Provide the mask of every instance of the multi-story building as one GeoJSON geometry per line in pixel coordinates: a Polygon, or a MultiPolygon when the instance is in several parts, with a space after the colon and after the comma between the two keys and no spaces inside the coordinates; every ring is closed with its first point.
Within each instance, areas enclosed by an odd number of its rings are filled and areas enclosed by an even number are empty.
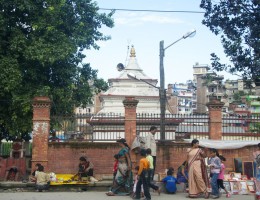
{"type": "Polygon", "coordinates": [[[180,83],[177,83],[173,84],[169,84],[168,87],[168,95],[169,93],[171,97],[172,96],[176,98],[175,105],[171,105],[171,110],[169,109],[170,111],[172,110],[172,113],[181,114],[191,114],[192,112],[192,97],[193,95],[192,88],[189,88],[190,85],[187,83],[188,84],[180,83]],[[173,109],[174,110],[176,111],[173,112],[173,109]]]}
{"type": "Polygon", "coordinates": [[[234,101],[234,94],[239,92],[242,91],[246,94],[253,93],[255,93],[255,84],[251,84],[250,86],[243,81],[242,79],[237,79],[239,80],[226,80],[225,83],[226,93],[228,97],[228,102],[230,103],[234,101]]]}
{"type": "Polygon", "coordinates": [[[96,114],[102,109],[100,100],[99,98],[101,93],[94,95],[92,100],[93,104],[89,104],[85,107],[84,108],[82,107],[76,107],[74,111],[75,114],[96,114]]]}
{"type": "Polygon", "coordinates": [[[210,69],[208,65],[204,64],[195,63],[195,64],[193,67],[193,82],[196,89],[194,90],[193,95],[193,99],[192,103],[193,113],[204,113],[207,111],[206,104],[206,86],[201,83],[203,83],[203,79],[201,77],[206,74],[207,74],[210,69]]]}
{"type": "MultiPolygon", "coordinates": [[[[210,71],[209,65],[201,65],[197,62],[193,67],[193,79],[194,85],[196,88],[193,95],[193,113],[203,114],[208,112],[208,109],[206,105],[209,101],[210,96],[214,95],[215,96],[222,100],[225,95],[225,89],[222,84],[222,80],[224,79],[224,76],[220,76],[215,73],[216,72],[210,71]]],[[[225,108],[227,106],[224,106],[224,110],[225,108]]]]}
{"type": "Polygon", "coordinates": [[[249,95],[248,97],[247,95],[247,101],[250,113],[252,114],[250,115],[260,115],[260,96],[249,95]]]}

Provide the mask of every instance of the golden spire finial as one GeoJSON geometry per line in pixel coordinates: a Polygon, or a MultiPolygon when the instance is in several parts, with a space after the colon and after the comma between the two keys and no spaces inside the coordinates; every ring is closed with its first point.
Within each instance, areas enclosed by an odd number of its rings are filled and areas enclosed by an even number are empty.
{"type": "Polygon", "coordinates": [[[133,44],[130,52],[130,57],[136,57],[136,54],[133,44]]]}

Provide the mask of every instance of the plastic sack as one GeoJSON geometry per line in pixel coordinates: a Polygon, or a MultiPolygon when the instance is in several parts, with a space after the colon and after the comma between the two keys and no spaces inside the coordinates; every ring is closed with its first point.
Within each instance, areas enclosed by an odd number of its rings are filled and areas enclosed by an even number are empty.
{"type": "Polygon", "coordinates": [[[56,182],[57,178],[56,179],[56,174],[53,172],[52,172],[49,174],[50,178],[51,183],[52,182],[56,182]]]}
{"type": "Polygon", "coordinates": [[[141,149],[140,148],[142,149],[145,148],[145,137],[140,137],[142,136],[137,135],[133,142],[131,146],[131,150],[141,149]]]}

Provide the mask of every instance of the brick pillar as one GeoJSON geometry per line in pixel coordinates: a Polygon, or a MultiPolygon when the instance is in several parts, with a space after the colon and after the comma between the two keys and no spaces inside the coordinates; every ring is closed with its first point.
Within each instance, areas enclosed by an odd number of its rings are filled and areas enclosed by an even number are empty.
{"type": "MultiPolygon", "coordinates": [[[[131,147],[132,143],[134,140],[136,136],[136,108],[139,101],[137,100],[133,97],[125,97],[125,101],[124,99],[123,102],[125,109],[125,138],[130,147],[131,147]]],[[[131,158],[134,165],[135,165],[137,157],[136,156],[132,151],[131,156],[131,158]]]]}
{"type": "Polygon", "coordinates": [[[126,97],[124,101],[123,99],[123,103],[125,108],[125,138],[128,144],[132,144],[133,141],[136,136],[136,108],[139,101],[137,100],[133,97],[126,97]]]}
{"type": "Polygon", "coordinates": [[[48,164],[48,142],[50,127],[50,112],[51,102],[49,98],[47,97],[35,97],[33,100],[33,133],[32,154],[32,170],[33,170],[36,163],[41,163],[47,170],[48,164]]]}
{"type": "Polygon", "coordinates": [[[209,103],[208,101],[207,106],[209,110],[209,139],[217,140],[221,140],[222,138],[222,108],[224,105],[224,103],[219,101],[216,97],[211,97],[209,103]]]}

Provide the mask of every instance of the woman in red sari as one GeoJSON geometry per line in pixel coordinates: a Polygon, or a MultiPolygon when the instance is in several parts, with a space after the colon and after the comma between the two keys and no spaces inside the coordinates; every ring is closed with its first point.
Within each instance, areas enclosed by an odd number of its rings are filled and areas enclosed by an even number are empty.
{"type": "Polygon", "coordinates": [[[187,153],[188,169],[188,176],[189,194],[189,198],[193,198],[197,197],[203,193],[205,198],[209,198],[209,194],[207,190],[207,189],[209,185],[208,177],[206,167],[204,160],[206,156],[203,150],[199,148],[199,142],[197,139],[193,139],[191,143],[192,148],[189,149],[187,153]]]}

